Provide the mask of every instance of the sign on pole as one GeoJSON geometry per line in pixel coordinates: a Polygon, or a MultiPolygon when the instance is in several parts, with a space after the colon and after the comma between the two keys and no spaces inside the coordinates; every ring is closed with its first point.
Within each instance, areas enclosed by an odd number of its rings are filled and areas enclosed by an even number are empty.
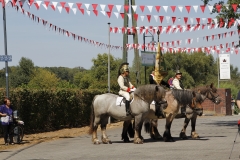
{"type": "Polygon", "coordinates": [[[219,55],[219,59],[220,75],[220,79],[224,80],[229,79],[231,79],[230,74],[230,55],[228,54],[221,54],[219,55]]]}
{"type": "Polygon", "coordinates": [[[12,55],[0,55],[0,61],[3,62],[7,62],[5,61],[11,62],[12,60],[12,55]]]}
{"type": "Polygon", "coordinates": [[[155,66],[155,60],[156,52],[141,51],[141,54],[142,66],[155,66]]]}

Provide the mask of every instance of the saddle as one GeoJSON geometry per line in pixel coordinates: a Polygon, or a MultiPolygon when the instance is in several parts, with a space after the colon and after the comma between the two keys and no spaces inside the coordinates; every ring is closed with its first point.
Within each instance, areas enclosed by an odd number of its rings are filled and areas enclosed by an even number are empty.
{"type": "MultiPolygon", "coordinates": [[[[126,99],[126,98],[120,95],[119,95],[116,100],[116,106],[118,106],[125,105],[126,99]]],[[[130,105],[133,101],[134,99],[131,95],[130,100],[130,105]]]]}

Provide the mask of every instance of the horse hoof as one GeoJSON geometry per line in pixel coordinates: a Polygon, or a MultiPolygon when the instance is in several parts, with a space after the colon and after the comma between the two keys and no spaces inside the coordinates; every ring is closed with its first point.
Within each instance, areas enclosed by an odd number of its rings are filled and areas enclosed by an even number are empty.
{"type": "Polygon", "coordinates": [[[139,138],[138,137],[135,141],[134,139],[134,144],[143,144],[143,140],[139,138]]]}
{"type": "Polygon", "coordinates": [[[95,141],[93,144],[100,145],[98,144],[102,144],[98,141],[95,141]]]}
{"type": "Polygon", "coordinates": [[[188,138],[185,133],[186,132],[181,132],[179,136],[180,138],[186,140],[184,139],[188,139],[188,138]]]}
{"type": "Polygon", "coordinates": [[[129,143],[131,141],[128,139],[124,139],[124,143],[129,143]]]}

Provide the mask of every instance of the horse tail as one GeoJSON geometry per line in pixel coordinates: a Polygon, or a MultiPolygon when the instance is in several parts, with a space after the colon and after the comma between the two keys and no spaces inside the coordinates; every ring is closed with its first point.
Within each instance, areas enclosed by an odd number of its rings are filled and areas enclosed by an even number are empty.
{"type": "Polygon", "coordinates": [[[91,109],[90,122],[90,124],[88,133],[91,134],[93,133],[94,129],[94,122],[95,118],[94,109],[94,105],[93,104],[95,100],[97,97],[97,95],[96,95],[93,100],[92,102],[91,109]]]}
{"type": "Polygon", "coordinates": [[[146,119],[144,122],[144,128],[146,133],[150,133],[151,128],[151,124],[149,119],[146,119]]]}

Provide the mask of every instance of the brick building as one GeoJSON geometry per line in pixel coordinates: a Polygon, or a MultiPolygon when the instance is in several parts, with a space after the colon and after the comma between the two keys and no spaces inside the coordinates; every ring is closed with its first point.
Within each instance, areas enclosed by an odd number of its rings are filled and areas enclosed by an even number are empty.
{"type": "Polygon", "coordinates": [[[211,101],[207,99],[202,103],[203,109],[203,114],[208,115],[232,115],[231,106],[231,89],[218,89],[218,92],[217,92],[221,98],[221,103],[217,105],[215,104],[211,101]]]}

